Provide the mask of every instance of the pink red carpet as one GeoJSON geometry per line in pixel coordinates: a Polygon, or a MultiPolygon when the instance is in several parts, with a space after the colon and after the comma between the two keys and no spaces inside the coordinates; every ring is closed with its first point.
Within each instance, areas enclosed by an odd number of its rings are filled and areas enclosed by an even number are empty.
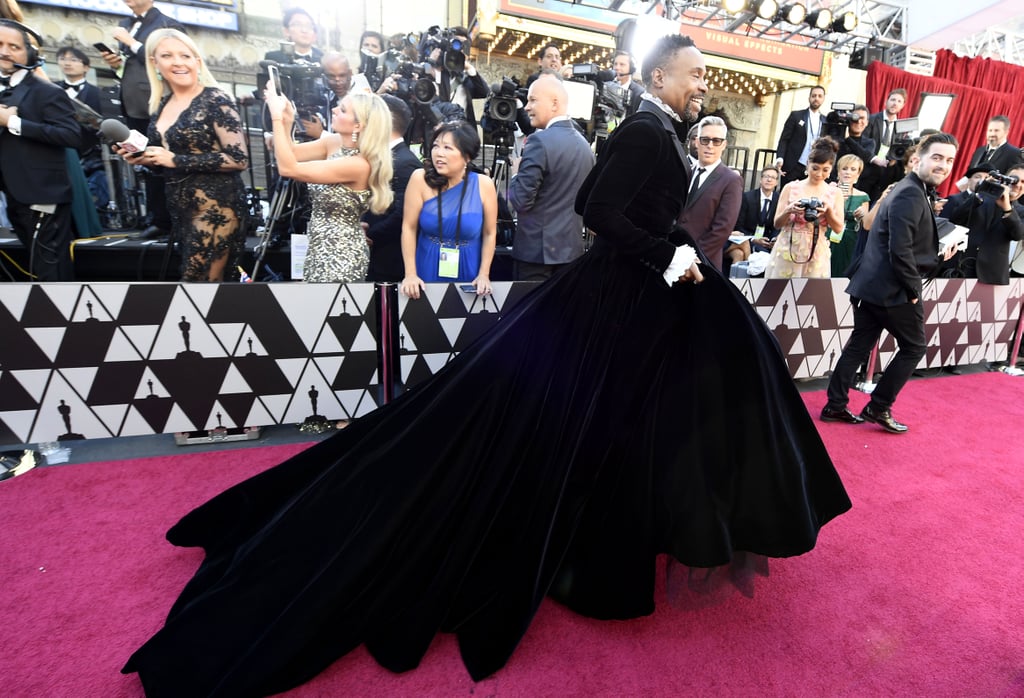
{"type": "MultiPolygon", "coordinates": [[[[600,622],[576,616],[556,604],[546,602],[507,668],[476,686],[462,668],[453,638],[439,637],[418,670],[397,676],[378,668],[362,649],[342,659],[291,696],[395,695],[438,696],[469,695],[526,696],[564,695],[921,696],[1024,696],[1024,596],[1019,589],[1024,573],[1024,457],[1019,426],[1024,418],[1024,381],[998,373],[912,381],[901,396],[894,412],[912,426],[908,435],[891,435],[872,425],[820,424],[820,429],[854,502],[853,510],[824,528],[817,549],[801,558],[773,561],[770,579],[760,579],[754,600],[738,597],[711,608],[679,611],[662,602],[654,616],[629,622],[600,622]]],[[[117,673],[127,656],[158,627],[171,602],[200,561],[200,551],[175,549],[164,541],[163,533],[183,513],[233,482],[286,458],[302,445],[285,446],[37,469],[0,484],[2,599],[0,603],[0,644],[5,650],[0,686],[10,696],[141,696],[138,680],[117,673]]],[[[812,414],[819,412],[825,397],[820,391],[803,396],[812,414]]],[[[855,394],[856,411],[868,397],[855,394]]]]}

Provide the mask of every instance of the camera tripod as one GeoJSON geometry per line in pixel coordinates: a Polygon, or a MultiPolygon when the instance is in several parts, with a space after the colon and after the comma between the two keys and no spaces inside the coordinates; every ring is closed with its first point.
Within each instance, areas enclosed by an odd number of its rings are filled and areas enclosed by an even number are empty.
{"type": "MultiPolygon", "coordinates": [[[[511,247],[514,238],[516,222],[508,205],[508,191],[511,173],[510,172],[509,157],[511,150],[511,141],[513,137],[511,131],[504,130],[493,133],[494,155],[490,168],[490,175],[494,183],[498,198],[497,245],[511,247]]],[[[485,169],[488,163],[484,162],[485,169]]]]}

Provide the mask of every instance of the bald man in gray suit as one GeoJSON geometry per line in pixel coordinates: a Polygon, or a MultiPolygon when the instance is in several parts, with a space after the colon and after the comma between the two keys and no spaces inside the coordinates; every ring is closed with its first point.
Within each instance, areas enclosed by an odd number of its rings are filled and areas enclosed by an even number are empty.
{"type": "Polygon", "coordinates": [[[537,130],[528,137],[516,175],[512,178],[508,191],[508,203],[518,214],[513,250],[516,280],[546,280],[561,267],[583,254],[582,219],[574,210],[573,202],[583,181],[592,169],[595,159],[588,143],[567,115],[568,95],[559,78],[553,75],[543,75],[530,85],[526,110],[532,126],[537,130]]]}

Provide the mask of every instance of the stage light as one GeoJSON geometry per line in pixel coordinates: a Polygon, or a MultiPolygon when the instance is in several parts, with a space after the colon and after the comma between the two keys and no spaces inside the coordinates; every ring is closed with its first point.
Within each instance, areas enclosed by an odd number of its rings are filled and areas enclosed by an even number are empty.
{"type": "Polygon", "coordinates": [[[773,19],[776,15],[778,11],[778,3],[774,0],[751,0],[750,9],[755,12],[758,17],[762,19],[769,20],[773,19]]]}
{"type": "Polygon", "coordinates": [[[782,7],[775,18],[778,21],[784,21],[792,25],[798,25],[803,23],[807,15],[807,11],[806,6],[800,3],[794,3],[782,7]]]}
{"type": "Polygon", "coordinates": [[[809,26],[822,30],[830,29],[832,22],[832,11],[826,8],[822,8],[807,14],[806,21],[809,26]]]}
{"type": "Polygon", "coordinates": [[[859,25],[859,20],[856,14],[852,11],[846,11],[838,18],[833,21],[831,25],[831,31],[839,33],[848,33],[853,31],[859,25]]]}
{"type": "Polygon", "coordinates": [[[723,0],[722,5],[722,9],[729,14],[737,14],[745,10],[748,4],[747,0],[723,0]]]}

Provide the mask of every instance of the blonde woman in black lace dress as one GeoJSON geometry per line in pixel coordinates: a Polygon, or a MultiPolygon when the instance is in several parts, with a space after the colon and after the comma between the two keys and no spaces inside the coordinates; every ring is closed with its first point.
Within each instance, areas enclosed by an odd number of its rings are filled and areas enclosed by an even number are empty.
{"type": "Polygon", "coordinates": [[[220,281],[233,276],[244,245],[245,192],[240,173],[248,164],[242,125],[233,99],[219,87],[206,66],[195,43],[184,33],[173,29],[161,29],[152,33],[146,42],[147,68],[151,85],[149,146],[131,162],[166,168],[167,201],[172,220],[172,233],[183,245],[183,266],[181,278],[185,281],[220,281]]]}

